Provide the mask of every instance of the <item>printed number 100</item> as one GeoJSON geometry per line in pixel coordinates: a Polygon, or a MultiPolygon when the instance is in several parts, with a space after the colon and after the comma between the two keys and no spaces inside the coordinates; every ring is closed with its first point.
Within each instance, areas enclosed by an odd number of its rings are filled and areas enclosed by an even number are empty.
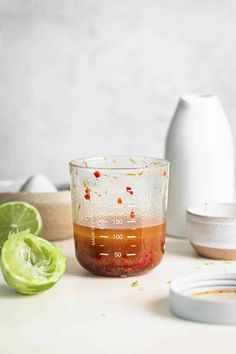
{"type": "Polygon", "coordinates": [[[113,234],[113,239],[123,239],[123,234],[113,234]]]}

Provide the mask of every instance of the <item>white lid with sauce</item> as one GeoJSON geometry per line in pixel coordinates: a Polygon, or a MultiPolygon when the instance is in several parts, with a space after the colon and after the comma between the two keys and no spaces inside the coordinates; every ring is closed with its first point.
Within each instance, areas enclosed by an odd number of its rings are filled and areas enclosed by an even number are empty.
{"type": "Polygon", "coordinates": [[[170,301],[171,311],[178,316],[190,320],[200,322],[220,324],[236,324],[236,273],[203,273],[201,274],[196,274],[179,278],[172,282],[170,288],[170,301]]]}

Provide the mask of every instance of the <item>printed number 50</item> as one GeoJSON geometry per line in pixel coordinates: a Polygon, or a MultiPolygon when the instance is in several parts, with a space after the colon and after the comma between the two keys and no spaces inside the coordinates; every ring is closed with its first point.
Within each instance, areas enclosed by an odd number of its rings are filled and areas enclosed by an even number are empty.
{"type": "Polygon", "coordinates": [[[119,257],[121,257],[121,252],[115,252],[114,255],[116,258],[119,257]]]}

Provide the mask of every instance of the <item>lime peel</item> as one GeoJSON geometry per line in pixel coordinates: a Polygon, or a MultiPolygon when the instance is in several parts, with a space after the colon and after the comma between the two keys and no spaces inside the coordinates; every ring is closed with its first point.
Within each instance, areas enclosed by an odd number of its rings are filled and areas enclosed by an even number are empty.
{"type": "Polygon", "coordinates": [[[64,273],[66,268],[66,261],[62,249],[42,238],[35,236],[27,230],[19,233],[10,235],[8,239],[3,245],[1,255],[1,267],[4,278],[8,284],[18,292],[22,294],[32,295],[48,289],[55,285],[64,273]]]}

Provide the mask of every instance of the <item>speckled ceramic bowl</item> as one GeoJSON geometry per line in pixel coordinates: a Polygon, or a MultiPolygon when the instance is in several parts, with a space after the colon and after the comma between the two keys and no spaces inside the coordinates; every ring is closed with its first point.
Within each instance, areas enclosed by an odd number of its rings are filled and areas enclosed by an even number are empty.
{"type": "Polygon", "coordinates": [[[52,193],[26,193],[22,192],[14,193],[0,193],[0,204],[9,201],[22,201],[27,202],[35,206],[39,211],[41,215],[43,222],[43,235],[46,239],[51,240],[58,240],[67,238],[72,237],[73,233],[72,224],[71,199],[70,195],[70,191],[60,191],[52,193]]]}
{"type": "Polygon", "coordinates": [[[191,207],[187,209],[186,222],[186,233],[193,247],[199,255],[209,258],[224,260],[236,260],[236,204],[206,204],[199,206],[191,207]]]}

